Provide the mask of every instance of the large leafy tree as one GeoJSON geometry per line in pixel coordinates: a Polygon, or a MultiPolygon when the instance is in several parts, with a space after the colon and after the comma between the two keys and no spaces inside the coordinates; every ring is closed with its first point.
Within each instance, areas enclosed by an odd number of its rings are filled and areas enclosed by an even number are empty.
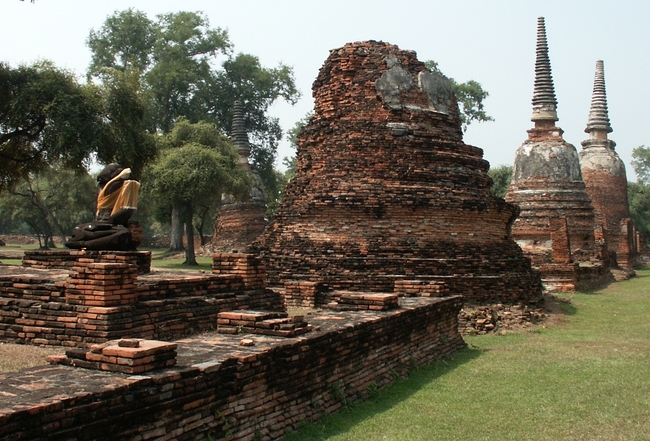
{"type": "Polygon", "coordinates": [[[124,71],[116,69],[105,71],[105,77],[102,87],[97,87],[102,99],[102,109],[105,123],[102,130],[102,141],[98,147],[97,154],[97,160],[105,165],[115,161],[131,168],[133,176],[140,177],[143,167],[155,157],[156,151],[155,135],[148,133],[145,120],[147,109],[146,99],[141,90],[141,83],[136,71],[129,69],[124,71]]]}
{"type": "Polygon", "coordinates": [[[156,131],[168,132],[181,115],[191,122],[208,121],[214,123],[226,134],[232,125],[232,108],[235,100],[241,100],[245,110],[245,124],[252,141],[252,158],[267,186],[275,186],[272,164],[282,134],[278,121],[267,114],[269,106],[279,98],[295,103],[299,96],[291,68],[283,65],[271,69],[262,67],[257,57],[246,54],[234,54],[227,32],[218,28],[211,28],[208,19],[201,13],[183,12],[161,15],[154,22],[141,12],[130,9],[116,13],[107,19],[101,29],[90,33],[87,43],[94,55],[88,72],[90,77],[103,79],[107,69],[138,70],[149,106],[148,127],[152,133],[156,131]]]}
{"type": "Polygon", "coordinates": [[[84,164],[89,164],[93,152],[97,151],[102,139],[103,116],[101,98],[96,89],[79,85],[73,75],[58,69],[48,62],[41,62],[33,65],[14,68],[0,62],[0,190],[5,189],[31,174],[40,171],[54,163],[80,170],[84,164]]]}
{"type": "Polygon", "coordinates": [[[228,138],[219,133],[215,125],[203,122],[192,124],[184,119],[180,119],[172,131],[160,141],[163,145],[159,159],[153,164],[149,175],[151,190],[157,196],[161,205],[173,208],[184,225],[187,238],[186,258],[185,265],[196,265],[194,250],[194,231],[193,218],[197,210],[217,206],[223,193],[229,193],[241,197],[247,194],[247,179],[244,170],[240,165],[238,153],[228,138]]]}

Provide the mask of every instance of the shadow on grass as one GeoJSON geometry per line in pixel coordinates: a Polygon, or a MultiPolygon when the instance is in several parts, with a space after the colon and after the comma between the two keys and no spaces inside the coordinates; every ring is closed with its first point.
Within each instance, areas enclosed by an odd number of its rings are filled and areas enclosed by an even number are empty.
{"type": "Polygon", "coordinates": [[[357,401],[345,406],[339,413],[326,416],[315,422],[306,422],[297,431],[288,433],[283,439],[287,441],[312,441],[325,440],[329,438],[349,431],[363,421],[376,415],[389,410],[403,401],[408,399],[428,384],[449,373],[460,366],[473,360],[480,356],[486,349],[473,348],[468,347],[442,360],[437,361],[412,371],[408,377],[399,379],[384,389],[375,393],[368,399],[364,401],[357,401]]]}
{"type": "Polygon", "coordinates": [[[579,309],[571,303],[572,297],[563,297],[552,294],[544,294],[545,305],[545,309],[553,314],[570,315],[575,315],[579,309]]]}

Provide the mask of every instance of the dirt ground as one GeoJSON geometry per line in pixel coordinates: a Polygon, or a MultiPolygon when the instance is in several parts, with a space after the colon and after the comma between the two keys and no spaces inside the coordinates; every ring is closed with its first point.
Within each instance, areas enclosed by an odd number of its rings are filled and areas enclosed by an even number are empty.
{"type": "Polygon", "coordinates": [[[15,372],[27,368],[46,364],[46,356],[58,354],[63,355],[66,349],[62,347],[52,347],[48,348],[36,346],[5,343],[0,343],[0,372],[15,372]]]}

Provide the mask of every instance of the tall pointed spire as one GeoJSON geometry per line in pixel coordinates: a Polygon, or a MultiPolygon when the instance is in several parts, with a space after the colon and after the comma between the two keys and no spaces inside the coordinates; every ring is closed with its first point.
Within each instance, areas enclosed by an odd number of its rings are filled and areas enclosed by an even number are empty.
{"type": "Polygon", "coordinates": [[[248,163],[248,158],[250,154],[250,145],[247,133],[244,126],[244,111],[242,103],[239,101],[235,101],[233,112],[233,120],[231,138],[237,149],[243,163],[247,165],[248,163]]]}
{"type": "Polygon", "coordinates": [[[608,133],[613,131],[609,121],[604,74],[604,63],[601,59],[596,62],[596,68],[591,105],[587,125],[585,132],[590,134],[592,138],[601,138],[606,139],[608,133]]]}
{"type": "Polygon", "coordinates": [[[557,104],[549,59],[544,17],[538,17],[537,35],[536,58],[535,69],[534,92],[532,102],[533,108],[532,121],[558,121],[557,112],[557,104]]]}

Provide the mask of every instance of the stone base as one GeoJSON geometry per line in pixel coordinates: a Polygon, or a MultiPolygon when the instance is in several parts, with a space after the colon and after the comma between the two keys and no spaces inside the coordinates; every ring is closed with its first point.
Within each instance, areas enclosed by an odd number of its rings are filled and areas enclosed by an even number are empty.
{"type": "Polygon", "coordinates": [[[177,344],[173,343],[151,340],[142,340],[129,339],[125,340],[117,340],[99,345],[94,345],[87,351],[80,349],[66,351],[66,356],[51,356],[46,360],[52,364],[56,364],[129,374],[137,374],[175,365],[177,344]]]}
{"type": "Polygon", "coordinates": [[[23,266],[51,269],[71,269],[76,263],[78,259],[90,259],[95,263],[126,263],[135,264],[138,268],[138,274],[144,274],[149,273],[151,268],[151,251],[98,251],[76,250],[35,250],[33,251],[25,251],[23,258],[23,266]]]}

